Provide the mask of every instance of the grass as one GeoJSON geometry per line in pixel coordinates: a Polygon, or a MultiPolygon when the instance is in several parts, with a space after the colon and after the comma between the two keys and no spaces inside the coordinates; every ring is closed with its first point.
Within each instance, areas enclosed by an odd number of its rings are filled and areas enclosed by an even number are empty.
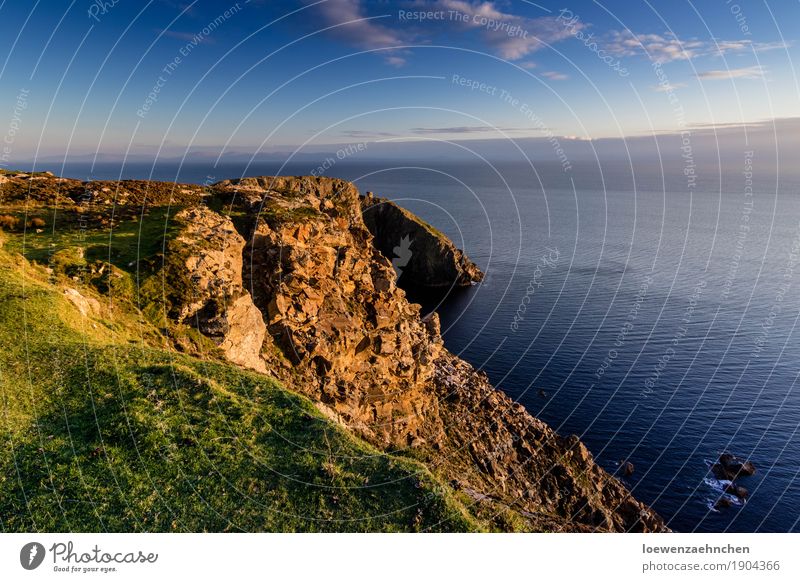
{"type": "MultiPolygon", "coordinates": [[[[183,274],[186,269],[168,263],[181,262],[177,253],[164,252],[180,227],[173,218],[182,208],[154,207],[141,215],[140,219],[122,221],[112,228],[98,228],[96,222],[88,223],[96,228],[81,228],[77,217],[61,212],[62,219],[57,229],[49,228],[40,233],[31,230],[7,233],[7,249],[24,255],[28,260],[52,268],[58,276],[76,277],[117,302],[141,310],[148,320],[163,331],[169,326],[165,316],[171,313],[176,296],[187,297],[191,292],[191,282],[188,274],[182,279],[172,274],[183,274]]],[[[175,326],[172,332],[187,336],[188,343],[201,344],[203,338],[190,338],[193,330],[175,326]]]]}
{"type": "MultiPolygon", "coordinates": [[[[463,531],[483,528],[446,484],[439,482],[420,462],[383,454],[324,418],[308,400],[289,391],[270,378],[215,361],[190,357],[159,348],[157,340],[142,342],[142,337],[159,337],[134,310],[106,311],[107,298],[97,295],[104,307],[100,315],[84,317],[63,296],[64,280],[0,248],[0,524],[1,531],[463,531]]],[[[66,280],[86,296],[96,295],[95,289],[66,280]]],[[[116,259],[123,264],[129,257],[121,247],[116,259]]]]}
{"type": "Polygon", "coordinates": [[[264,221],[272,228],[283,224],[301,222],[310,218],[317,218],[322,215],[319,211],[309,206],[286,207],[277,205],[265,205],[259,214],[259,218],[264,221]]]}
{"type": "MultiPolygon", "coordinates": [[[[23,254],[28,259],[43,264],[47,264],[52,253],[62,250],[73,251],[80,248],[84,250],[86,259],[108,261],[118,268],[131,272],[138,261],[152,256],[161,251],[164,240],[175,234],[176,225],[172,218],[181,208],[153,207],[137,221],[126,220],[111,228],[81,228],[79,222],[71,211],[63,211],[58,215],[63,218],[53,229],[53,215],[39,209],[27,216],[43,218],[47,226],[39,233],[32,229],[23,232],[7,233],[7,246],[9,250],[23,254]]],[[[22,219],[24,215],[19,212],[8,212],[22,219]]]]}
{"type": "Polygon", "coordinates": [[[436,238],[450,240],[447,236],[439,230],[418,216],[399,206],[395,205],[396,208],[409,220],[418,224],[425,229],[436,238]]]}

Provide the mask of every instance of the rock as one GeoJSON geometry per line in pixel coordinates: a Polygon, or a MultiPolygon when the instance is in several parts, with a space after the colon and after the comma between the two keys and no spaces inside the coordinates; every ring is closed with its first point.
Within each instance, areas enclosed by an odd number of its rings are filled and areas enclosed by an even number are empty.
{"type": "Polygon", "coordinates": [[[748,460],[742,460],[729,453],[722,453],[717,462],[712,465],[711,469],[714,475],[719,479],[730,480],[732,481],[739,477],[746,476],[752,476],[756,470],[755,466],[748,460]]]}
{"type": "Polygon", "coordinates": [[[541,398],[547,398],[547,394],[545,390],[541,389],[539,389],[537,395],[541,398]]]}
{"type": "Polygon", "coordinates": [[[260,355],[267,329],[260,310],[254,304],[251,296],[243,287],[243,252],[246,240],[236,231],[230,218],[202,206],[181,211],[174,217],[182,229],[169,244],[168,251],[172,259],[167,264],[174,270],[182,268],[182,272],[168,275],[169,280],[190,279],[191,292],[188,296],[172,297],[177,322],[193,326],[215,342],[231,362],[261,372],[266,372],[266,366],[260,355]]]}
{"type": "Polygon", "coordinates": [[[385,199],[375,197],[370,193],[361,200],[363,220],[373,237],[373,244],[387,258],[391,261],[399,281],[404,285],[421,288],[436,287],[466,286],[482,280],[484,275],[474,263],[444,235],[408,211],[385,199]]]}
{"type": "Polygon", "coordinates": [[[432,312],[421,319],[431,339],[435,341],[441,341],[441,325],[439,316],[437,312],[432,312]]]}
{"type": "Polygon", "coordinates": [[[183,324],[198,321],[198,329],[223,349],[228,359],[250,366],[265,358],[266,368],[293,389],[309,397],[323,413],[384,450],[414,448],[446,478],[458,480],[466,490],[492,493],[486,501],[513,510],[534,530],[575,531],[668,531],[662,519],[595,463],[589,450],[575,437],[565,439],[492,386],[487,377],[443,347],[438,315],[421,317],[420,306],[409,302],[404,291],[396,286],[396,267],[428,286],[467,285],[482,278],[482,273],[448,240],[406,211],[368,196],[362,200],[353,184],[340,180],[312,177],[260,177],[221,181],[208,189],[240,213],[236,232],[230,220],[206,208],[190,208],[179,215],[182,230],[168,249],[180,260],[171,262],[189,277],[191,293],[178,302],[171,315],[183,324]],[[383,252],[399,245],[394,235],[406,236],[412,257],[401,267],[383,252]],[[268,332],[263,334],[249,301],[260,313],[268,332]]]}
{"type": "Polygon", "coordinates": [[[98,315],[101,309],[100,304],[97,300],[91,297],[86,297],[80,293],[77,289],[71,288],[66,288],[64,291],[64,297],[78,309],[82,316],[86,317],[92,315],[98,315]]]}
{"type": "Polygon", "coordinates": [[[267,372],[265,363],[260,356],[267,328],[260,311],[254,304],[249,293],[244,293],[226,308],[226,318],[228,323],[227,332],[222,338],[219,346],[229,360],[244,367],[250,368],[263,373],[267,372]]]}
{"type": "Polygon", "coordinates": [[[718,499],[715,504],[715,509],[719,510],[721,509],[730,508],[734,503],[727,497],[723,496],[718,499]]]}
{"type": "Polygon", "coordinates": [[[371,246],[369,233],[362,223],[358,192],[352,184],[338,180],[311,178],[264,178],[226,181],[220,185],[226,191],[244,188],[247,197],[242,206],[253,209],[254,221],[245,254],[244,279],[251,282],[255,304],[268,316],[269,338],[275,338],[277,351],[293,364],[289,371],[276,359],[270,367],[311,398],[322,401],[343,422],[373,442],[401,447],[430,442],[423,431],[424,411],[437,405],[428,386],[434,359],[441,348],[436,315],[423,322],[419,316],[419,307],[408,303],[402,291],[396,288],[392,265],[371,246]],[[259,213],[269,219],[254,222],[259,213]]]}
{"type": "Polygon", "coordinates": [[[740,499],[746,499],[749,495],[749,491],[744,487],[738,485],[734,483],[731,483],[725,486],[725,492],[734,495],[740,499]]]}
{"type": "Polygon", "coordinates": [[[626,477],[630,477],[634,472],[634,466],[632,462],[626,461],[621,464],[621,470],[622,474],[626,477]]]}

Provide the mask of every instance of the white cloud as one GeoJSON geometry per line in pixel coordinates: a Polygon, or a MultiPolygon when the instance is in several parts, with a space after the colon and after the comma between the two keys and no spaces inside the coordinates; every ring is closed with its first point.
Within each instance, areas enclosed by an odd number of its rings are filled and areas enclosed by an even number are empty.
{"type": "Polygon", "coordinates": [[[391,65],[397,67],[401,67],[407,63],[406,58],[401,56],[395,55],[387,55],[385,58],[386,62],[391,65]]]}
{"type": "MultiPolygon", "coordinates": [[[[370,19],[364,12],[361,0],[328,0],[314,6],[313,10],[321,16],[325,26],[334,27],[328,32],[333,36],[338,38],[344,42],[363,49],[381,49],[394,47],[407,43],[407,38],[398,30],[390,28],[380,23],[378,19],[370,19]]],[[[402,50],[385,51],[385,59],[391,66],[403,66],[406,62],[402,50]]]]}
{"type": "Polygon", "coordinates": [[[573,36],[575,31],[582,29],[585,25],[578,23],[571,28],[566,26],[555,17],[529,18],[503,12],[497,8],[495,2],[459,0],[435,0],[437,9],[458,12],[464,17],[456,22],[462,27],[480,31],[485,42],[493,52],[504,59],[519,60],[553,43],[573,36]]]}
{"type": "Polygon", "coordinates": [[[755,43],[749,40],[739,40],[729,41],[723,40],[703,41],[696,39],[681,40],[673,33],[669,32],[662,34],[637,34],[628,30],[624,31],[612,31],[605,48],[608,52],[621,56],[631,56],[642,54],[657,62],[668,62],[692,59],[703,56],[723,56],[730,53],[755,53],[789,47],[789,43],[780,42],[760,43],[755,43]]]}
{"type": "MultiPolygon", "coordinates": [[[[504,12],[497,7],[498,2],[479,0],[416,0],[410,5],[420,11],[444,11],[447,15],[445,25],[479,34],[491,53],[508,60],[518,61],[548,45],[570,37],[586,26],[581,22],[568,27],[554,16],[530,18],[504,12]],[[457,12],[461,18],[452,17],[457,12]]],[[[402,48],[390,49],[418,42],[420,36],[442,33],[443,21],[422,22],[415,25],[407,25],[390,18],[369,18],[367,9],[380,3],[371,4],[363,0],[327,0],[313,6],[314,14],[320,19],[323,27],[334,27],[326,33],[352,46],[364,49],[389,49],[382,52],[387,63],[398,67],[405,64],[409,51],[402,48]]],[[[534,64],[529,61],[521,65],[527,68],[534,68],[534,64]]],[[[387,9],[382,15],[392,16],[391,11],[387,9]]],[[[316,0],[303,0],[308,5],[316,0]]]]}
{"type": "Polygon", "coordinates": [[[687,60],[699,56],[704,48],[705,44],[697,40],[681,41],[675,36],[669,33],[664,35],[652,34],[635,34],[629,31],[612,31],[610,39],[605,48],[606,51],[619,56],[633,56],[639,54],[646,54],[652,61],[665,62],[680,60],[687,60]]]}
{"type": "Polygon", "coordinates": [[[717,40],[713,43],[709,43],[709,51],[718,56],[723,56],[727,53],[763,52],[772,50],[785,49],[789,47],[791,43],[783,42],[756,43],[749,40],[741,40],[731,41],[717,40]]]}
{"type": "Polygon", "coordinates": [[[676,90],[674,89],[682,88],[687,86],[687,84],[682,82],[678,82],[674,83],[670,83],[665,85],[658,85],[650,87],[652,90],[658,92],[670,92],[676,90]]]}
{"type": "Polygon", "coordinates": [[[742,68],[715,70],[706,71],[696,74],[697,78],[704,80],[723,80],[740,78],[743,79],[759,79],[763,78],[766,71],[762,66],[751,66],[742,68]]]}
{"type": "Polygon", "coordinates": [[[495,20],[501,20],[509,17],[510,15],[505,14],[495,8],[494,2],[486,1],[471,2],[466,0],[439,0],[438,4],[444,9],[456,11],[473,16],[483,17],[495,20]]]}
{"type": "Polygon", "coordinates": [[[560,81],[569,79],[568,75],[559,72],[551,71],[543,71],[541,75],[551,80],[560,81]]]}

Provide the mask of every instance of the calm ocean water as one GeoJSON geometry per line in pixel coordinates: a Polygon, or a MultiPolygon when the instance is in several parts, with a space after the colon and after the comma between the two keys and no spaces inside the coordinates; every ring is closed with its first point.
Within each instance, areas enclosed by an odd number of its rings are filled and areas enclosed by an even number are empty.
{"type": "MultiPolygon", "coordinates": [[[[623,459],[634,463],[635,473],[624,479],[637,497],[655,507],[677,531],[799,531],[800,483],[800,328],[800,185],[797,174],[776,171],[774,163],[743,157],[720,168],[699,168],[693,187],[677,162],[663,169],[659,164],[576,164],[566,173],[560,165],[401,164],[336,164],[326,174],[355,180],[361,189],[391,198],[448,234],[488,274],[484,283],[446,296],[440,301],[426,298],[426,308],[440,311],[447,347],[486,372],[493,382],[563,434],[578,434],[605,468],[614,473],[623,459]],[[723,450],[752,459],[759,471],[741,482],[751,491],[749,500],[718,511],[713,508],[725,485],[709,476],[708,464],[723,450]],[[746,172],[752,164],[752,196],[746,172]]],[[[243,175],[243,167],[184,166],[180,172],[169,165],[157,168],[128,166],[121,174],[131,177],[199,182],[243,175]]],[[[119,178],[118,168],[69,166],[64,175],[119,178]]],[[[314,164],[293,164],[282,169],[283,174],[308,174],[314,164]]],[[[247,168],[246,175],[273,174],[279,167],[264,164],[247,168]]]]}

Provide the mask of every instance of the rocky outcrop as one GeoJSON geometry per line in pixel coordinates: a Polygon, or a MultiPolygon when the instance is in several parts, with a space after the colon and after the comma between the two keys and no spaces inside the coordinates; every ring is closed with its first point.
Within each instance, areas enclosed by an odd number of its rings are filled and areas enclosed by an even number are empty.
{"type": "MultiPolygon", "coordinates": [[[[755,466],[751,461],[739,458],[730,453],[725,452],[721,454],[716,463],[711,466],[711,471],[717,479],[730,482],[724,484],[724,492],[743,501],[749,497],[749,490],[740,484],[739,479],[749,477],[755,474],[756,470],[755,466]]],[[[730,502],[727,506],[731,506],[730,502]]]]}
{"type": "Polygon", "coordinates": [[[426,324],[420,320],[419,306],[406,301],[404,292],[396,286],[392,265],[371,244],[371,235],[362,222],[357,191],[352,184],[337,180],[306,178],[255,178],[224,182],[215,186],[218,193],[236,199],[253,213],[245,256],[245,279],[264,318],[279,355],[270,360],[270,367],[321,404],[324,409],[372,441],[396,447],[417,446],[428,434],[439,432],[435,394],[428,388],[433,372],[432,363],[441,349],[440,343],[431,341],[426,324]]]}
{"type": "Polygon", "coordinates": [[[386,199],[374,197],[370,192],[361,199],[363,220],[373,237],[373,243],[384,256],[390,259],[401,284],[419,288],[465,286],[481,281],[484,275],[474,263],[444,235],[411,213],[386,199]]]}
{"type": "Polygon", "coordinates": [[[244,239],[235,229],[231,219],[201,205],[178,213],[175,218],[181,229],[169,245],[169,264],[185,269],[185,273],[172,273],[170,279],[183,278],[186,285],[184,292],[173,297],[173,314],[178,323],[190,325],[215,342],[230,362],[265,373],[267,368],[260,354],[266,334],[266,326],[248,291],[243,288],[242,281],[244,239]]]}
{"type": "MultiPolygon", "coordinates": [[[[245,250],[244,279],[269,328],[263,353],[270,371],[313,398],[324,410],[377,445],[395,450],[409,448],[481,505],[489,504],[488,512],[511,508],[535,530],[586,531],[665,531],[664,523],[652,510],[635,500],[620,482],[601,469],[576,437],[563,438],[491,386],[487,377],[444,349],[436,314],[421,319],[419,306],[408,302],[402,289],[398,288],[395,271],[361,215],[366,205],[349,182],[322,178],[249,178],[222,182],[213,187],[215,193],[250,216],[240,223],[248,242],[245,250]]],[[[446,244],[430,243],[426,265],[434,265],[435,248],[444,250],[456,281],[478,276],[458,265],[472,264],[446,244]]]]}
{"type": "Polygon", "coordinates": [[[752,462],[741,459],[729,453],[722,453],[717,462],[712,465],[711,470],[718,479],[733,480],[742,477],[751,476],[755,474],[756,469],[752,462]]]}
{"type": "Polygon", "coordinates": [[[100,304],[95,298],[82,295],[77,289],[71,288],[66,288],[62,291],[66,299],[75,306],[83,317],[87,317],[91,315],[97,315],[101,312],[100,304]]]}
{"type": "Polygon", "coordinates": [[[209,194],[203,186],[143,180],[97,181],[83,181],[55,176],[49,172],[38,172],[32,173],[0,171],[0,205],[24,204],[29,207],[36,207],[57,205],[65,210],[80,208],[82,214],[113,206],[117,215],[132,216],[144,206],[155,206],[196,204],[209,194]]]}

